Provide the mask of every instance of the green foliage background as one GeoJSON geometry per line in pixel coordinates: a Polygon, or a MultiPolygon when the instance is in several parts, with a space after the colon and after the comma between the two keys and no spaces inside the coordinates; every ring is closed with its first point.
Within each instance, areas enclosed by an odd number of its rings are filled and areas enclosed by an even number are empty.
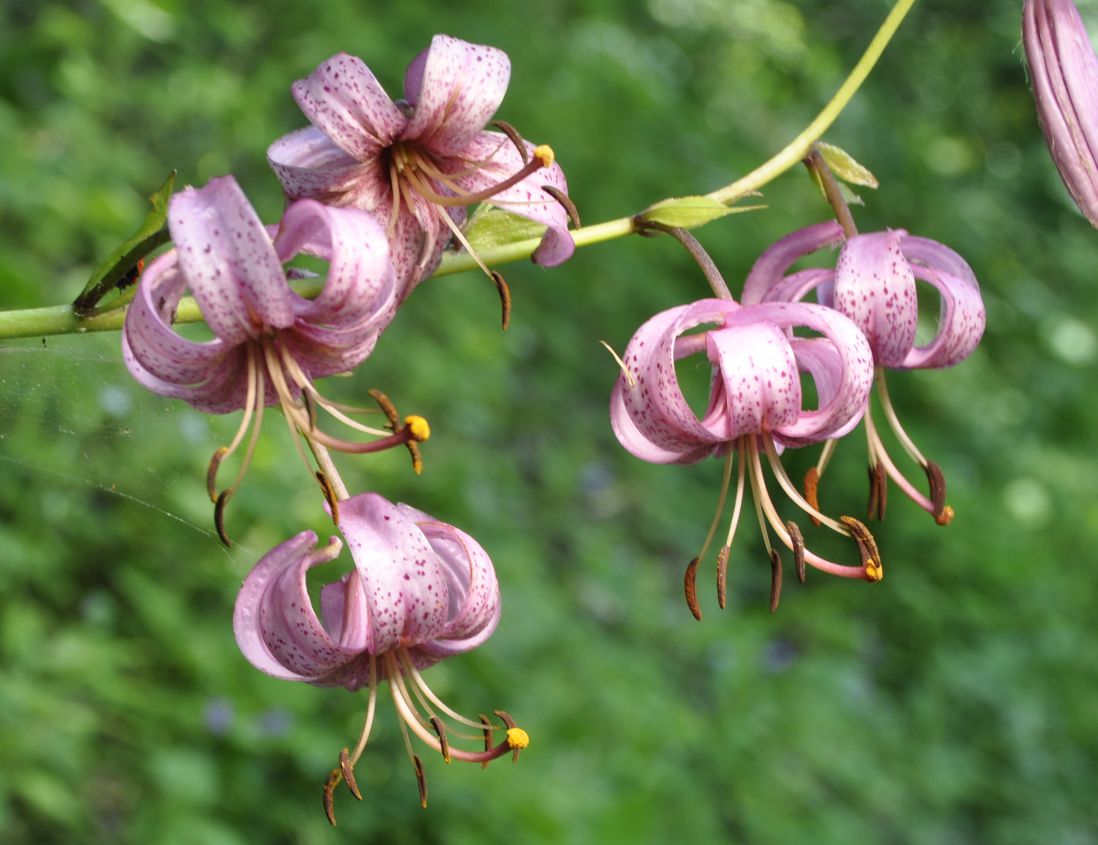
{"type": "MultiPolygon", "coordinates": [[[[596,341],[621,346],[648,315],[705,294],[702,277],[668,239],[619,241],[581,250],[567,266],[548,273],[525,264],[506,269],[516,304],[511,331],[499,333],[495,291],[475,273],[432,281],[415,293],[365,367],[327,390],[353,401],[374,385],[434,424],[423,477],[413,478],[400,454],[345,462],[349,484],[410,503],[473,532],[494,557],[504,591],[505,617],[490,643],[427,674],[437,692],[465,713],[502,707],[517,715],[534,740],[519,766],[464,767],[426,758],[432,806],[424,813],[389,708],[358,770],[366,801],[338,796],[339,829],[326,825],[319,789],[340,748],[357,734],[365,697],[278,682],[254,671],[236,652],[229,619],[237,585],[261,553],[301,529],[330,530],[283,427],[272,423],[228,518],[240,545],[225,553],[212,535],[203,481],[207,458],[237,424],[140,391],[122,367],[115,334],[3,343],[0,356],[0,840],[11,843],[658,842],[1094,843],[1097,746],[1096,546],[1094,269],[1098,236],[1075,211],[1055,174],[1036,123],[1019,48],[1020,2],[920,2],[869,81],[828,137],[873,169],[882,185],[856,213],[862,230],[893,226],[945,241],[966,256],[982,282],[990,323],[981,349],[956,370],[898,374],[889,381],[905,425],[946,472],[957,520],[944,530],[894,492],[887,521],[875,529],[886,556],[886,580],[875,586],[810,576],[807,586],[788,585],[779,614],[767,613],[768,561],[748,521],[732,553],[730,609],[718,612],[705,571],[701,624],[682,605],[681,570],[700,544],[718,491],[720,463],[664,468],[635,462],[615,444],[605,410],[616,369],[596,341]]],[[[556,150],[587,223],[633,212],[664,196],[709,191],[746,172],[794,136],[836,88],[889,8],[876,0],[607,0],[524,3],[238,3],[225,0],[74,0],[0,9],[0,307],[27,307],[71,301],[100,257],[136,226],[147,195],[173,166],[190,185],[233,171],[266,219],[277,219],[282,199],[263,155],[272,139],[303,124],[287,86],[338,49],[362,56],[391,92],[435,31],[503,47],[513,58],[512,84],[499,116],[556,150]]],[[[768,242],[827,213],[809,179],[795,170],[765,190],[768,211],[728,218],[699,232],[735,287],[768,242]]],[[[864,448],[856,435],[841,447],[822,493],[831,510],[859,513],[864,506],[864,448]]],[[[789,456],[793,473],[815,457],[789,456]]]]}

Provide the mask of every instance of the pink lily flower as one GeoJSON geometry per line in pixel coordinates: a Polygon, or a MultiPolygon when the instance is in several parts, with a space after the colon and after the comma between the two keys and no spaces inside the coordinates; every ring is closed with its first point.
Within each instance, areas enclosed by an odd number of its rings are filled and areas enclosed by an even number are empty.
{"type": "MultiPolygon", "coordinates": [[[[730,528],[718,560],[718,601],[724,606],[725,566],[741,510],[745,477],[749,478],[776,584],[780,586],[780,562],[768,536],[767,523],[794,554],[800,578],[806,563],[831,574],[876,581],[882,577],[881,562],[866,528],[849,517],[833,521],[806,502],[789,481],[779,459],[779,450],[842,436],[859,422],[872,382],[872,356],[866,339],[851,321],[834,310],[813,304],[769,303],[745,307],[724,299],[707,299],[659,313],[639,328],[621,359],[623,372],[613,390],[610,409],[612,427],[620,443],[636,457],[655,463],[694,463],[709,456],[724,455],[725,471],[717,512],[701,551],[686,570],[687,598],[693,612],[700,617],[693,591],[694,571],[709,547],[729,489],[733,456],[740,457],[735,503],[730,528]],[[781,486],[799,507],[840,533],[855,538],[862,552],[863,566],[848,566],[830,562],[807,550],[796,524],[782,521],[766,489],[760,454],[764,452],[781,486]],[[701,418],[691,409],[676,378],[675,361],[704,352],[713,370],[708,406],[701,418]],[[815,410],[805,409],[800,377],[805,372],[814,380],[819,401],[815,410]],[[794,327],[808,328],[821,336],[805,338],[791,334],[794,327]],[[698,327],[708,327],[700,333],[687,333],[698,327]]],[[[771,607],[778,603],[775,587],[771,607]]]]}
{"type": "Polygon", "coordinates": [[[484,127],[502,102],[510,76],[510,62],[504,51],[437,34],[429,47],[412,61],[404,80],[404,100],[393,102],[361,59],[341,53],[321,63],[310,76],[293,84],[292,94],[312,126],[284,136],[269,147],[268,158],[289,199],[314,198],[333,205],[354,207],[373,212],[386,228],[398,277],[398,300],[402,301],[417,283],[435,271],[451,233],[469,249],[460,230],[469,205],[486,201],[548,227],[532,259],[545,267],[559,264],[571,257],[575,246],[567,230],[569,215],[557,198],[567,195],[567,182],[549,147],[534,147],[504,123],[505,133],[486,131],[484,127]]]}
{"type": "Polygon", "coordinates": [[[182,399],[201,411],[218,414],[244,409],[241,425],[231,444],[215,452],[207,482],[222,539],[227,541],[220,520],[221,511],[244,474],[260,429],[264,406],[278,403],[294,429],[310,440],[347,452],[367,452],[427,437],[426,421],[414,417],[399,431],[371,429],[357,423],[320,395],[312,382],[322,376],[349,371],[367,357],[395,312],[395,283],[386,236],[371,215],[357,210],[332,208],[310,200],[290,205],[272,238],[234,179],[229,176],[213,180],[202,189],[189,188],[172,197],[167,218],[175,247],[145,269],[122,331],[123,356],[131,373],[142,385],[159,394],[182,399]],[[291,288],[283,264],[299,254],[316,256],[330,263],[324,287],[314,300],[305,299],[291,288]],[[199,343],[181,336],[171,326],[176,307],[187,290],[194,297],[215,338],[199,343]],[[348,424],[382,439],[359,444],[334,437],[317,428],[314,410],[318,405],[348,424]],[[235,484],[218,494],[215,485],[217,467],[241,445],[250,426],[253,431],[235,484]]]}
{"type": "Polygon", "coordinates": [[[442,659],[471,650],[486,641],[498,624],[501,604],[497,579],[489,556],[470,535],[404,504],[393,504],[375,494],[361,494],[339,502],[332,513],[351,550],[355,568],[338,581],[327,584],[320,593],[321,616],[315,612],[306,583],[306,573],[313,566],[336,559],[343,545],[336,536],[318,550],[316,534],[306,530],[275,548],[259,561],[245,580],[234,607],[234,632],[243,655],[258,669],[277,678],[323,686],[342,686],[350,690],[370,690],[363,731],[353,752],[344,749],[325,787],[325,807],[333,824],[332,795],[341,780],[361,799],[352,770],[365,748],[373,725],[379,682],[386,680],[400,721],[406,747],[415,768],[424,808],[426,804],[426,786],[420,759],[412,750],[409,731],[447,760],[484,763],[526,747],[529,738],[503,711],[496,711],[505,724],[506,736],[499,744],[492,744],[493,727],[485,719],[471,720],[450,709],[430,690],[420,671],[442,659]],[[451,745],[446,729],[446,719],[484,735],[484,750],[472,751],[451,745]]]}
{"type": "MultiPolygon", "coordinates": [[[[814,290],[819,301],[850,318],[865,334],[873,354],[879,398],[890,426],[909,455],[924,468],[931,491],[930,498],[918,491],[896,467],[876,430],[867,400],[865,420],[869,439],[871,488],[870,515],[884,518],[886,492],[884,472],[943,526],[953,518],[952,508],[945,504],[945,481],[938,466],[924,457],[901,426],[887,393],[884,369],[948,368],[965,359],[979,343],[987,320],[976,276],[963,258],[943,244],[898,230],[858,235],[845,240],[841,226],[833,220],[795,231],[772,245],[760,256],[744,283],[744,304],[800,300],[814,290]],[[916,345],[918,314],[916,280],[930,284],[941,295],[937,332],[928,343],[916,345]],[[787,273],[793,263],[814,251],[842,244],[835,269],[813,268],[787,273]]],[[[832,451],[829,444],[808,487],[813,489],[832,451]]]]}
{"type": "Polygon", "coordinates": [[[1065,185],[1081,212],[1098,228],[1098,61],[1076,6],[1069,0],[1026,0],[1023,11],[1022,35],[1038,116],[1055,164],[1065,185]]]}

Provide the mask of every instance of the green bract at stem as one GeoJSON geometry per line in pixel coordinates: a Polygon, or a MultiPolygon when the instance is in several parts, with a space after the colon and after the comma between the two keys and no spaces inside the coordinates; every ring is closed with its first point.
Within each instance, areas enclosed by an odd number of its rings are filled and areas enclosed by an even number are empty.
{"type": "MultiPolygon", "coordinates": [[[[811,123],[784,148],[767,161],[740,179],[706,195],[727,204],[766,185],[802,161],[815,143],[835,121],[866,79],[916,0],[898,0],[857,63],[836,93],[811,123]]],[[[121,329],[126,312],[121,307],[80,319],[73,313],[71,304],[48,307],[0,312],[0,339],[30,337],[121,329]]],[[[587,246],[635,233],[632,215],[573,230],[572,235],[577,247],[587,246]]],[[[480,258],[488,265],[499,265],[528,258],[540,243],[540,237],[480,250],[480,258]]],[[[446,255],[434,277],[463,272],[477,267],[475,260],[467,253],[446,255]]],[[[203,318],[193,299],[187,297],[180,301],[176,317],[176,323],[200,322],[203,318]]],[[[320,283],[294,285],[304,297],[319,293],[320,283]]]]}

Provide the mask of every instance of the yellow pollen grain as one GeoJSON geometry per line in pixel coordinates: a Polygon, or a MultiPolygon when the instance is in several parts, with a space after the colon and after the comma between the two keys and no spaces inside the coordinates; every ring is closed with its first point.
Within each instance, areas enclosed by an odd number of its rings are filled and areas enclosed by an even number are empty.
{"type": "Polygon", "coordinates": [[[883,578],[883,568],[881,565],[873,563],[867,563],[865,567],[865,572],[867,579],[873,582],[880,582],[883,578]]]}
{"type": "Polygon", "coordinates": [[[417,442],[423,442],[429,439],[430,435],[430,427],[427,420],[421,416],[415,415],[411,415],[404,418],[404,423],[407,428],[412,439],[417,442]]]}
{"type": "Polygon", "coordinates": [[[525,749],[529,744],[529,737],[526,731],[517,727],[507,729],[506,737],[508,745],[512,749],[525,749]]]}
{"type": "Polygon", "coordinates": [[[554,163],[555,159],[555,153],[549,145],[538,145],[533,152],[534,157],[539,161],[542,167],[548,167],[554,163]]]}

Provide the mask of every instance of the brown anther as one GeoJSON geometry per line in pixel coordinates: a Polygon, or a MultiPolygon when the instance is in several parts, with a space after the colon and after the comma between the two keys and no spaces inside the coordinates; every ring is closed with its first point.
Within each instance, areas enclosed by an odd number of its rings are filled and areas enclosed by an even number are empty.
{"type": "Polygon", "coordinates": [[[548,185],[543,185],[542,190],[549,195],[560,205],[564,208],[574,229],[581,229],[581,219],[577,208],[574,203],[567,194],[554,186],[548,185]]]}
{"type": "MultiPolygon", "coordinates": [[[[506,711],[500,710],[495,710],[494,713],[504,724],[509,729],[517,728],[517,724],[515,721],[506,711]]],[[[513,763],[518,761],[521,749],[517,747],[513,749],[512,757],[513,763]]]]}
{"type": "MultiPolygon", "coordinates": [[[[818,496],[820,477],[819,473],[816,467],[811,467],[805,474],[803,484],[805,500],[817,511],[820,511],[818,496]]],[[[819,527],[821,524],[820,520],[814,515],[809,515],[814,526],[819,527]]]]}
{"type": "Polygon", "coordinates": [[[439,717],[432,715],[430,719],[430,724],[435,731],[439,738],[440,746],[440,750],[444,760],[449,765],[452,761],[450,753],[444,724],[439,717]]]}
{"type": "Polygon", "coordinates": [[[931,502],[934,509],[933,515],[937,524],[944,526],[949,525],[953,518],[954,514],[953,508],[945,504],[946,492],[946,485],[943,473],[935,463],[928,461],[924,468],[929,485],[931,502]]]}
{"type": "Polygon", "coordinates": [[[339,771],[349,790],[355,798],[361,801],[363,797],[360,791],[353,773],[353,767],[350,760],[349,749],[345,747],[341,750],[339,758],[340,766],[339,771]]]}
{"type": "Polygon", "coordinates": [[[490,122],[490,125],[500,130],[511,142],[519,153],[524,165],[529,162],[529,154],[524,141],[519,132],[510,124],[501,120],[490,122]]]}
{"type": "Polygon", "coordinates": [[[718,604],[720,609],[725,609],[726,603],[727,571],[730,553],[730,546],[726,545],[719,550],[717,557],[717,594],[718,604]]]}
{"type": "Polygon", "coordinates": [[[218,496],[216,490],[216,477],[221,463],[229,452],[228,447],[222,446],[217,449],[211,458],[207,473],[206,481],[207,489],[211,502],[216,503],[218,496]]]}
{"type": "Polygon", "coordinates": [[[218,535],[223,544],[229,549],[232,545],[232,541],[227,535],[224,523],[224,514],[225,508],[233,492],[231,489],[223,490],[217,498],[215,504],[214,517],[215,527],[218,535]]]}
{"type": "Polygon", "coordinates": [[[335,827],[337,823],[334,812],[334,792],[343,778],[341,771],[338,769],[333,769],[327,779],[323,788],[323,805],[326,816],[331,826],[335,827]]]}
{"type": "Polygon", "coordinates": [[[780,600],[782,581],[782,564],[780,556],[777,549],[771,549],[771,570],[770,611],[772,614],[776,612],[778,608],[780,600]]]}
{"type": "Polygon", "coordinates": [[[501,305],[501,322],[502,330],[506,331],[509,325],[511,313],[511,297],[509,288],[503,276],[498,271],[490,271],[491,277],[496,286],[501,305]]]}
{"type": "MultiPolygon", "coordinates": [[[[484,740],[484,751],[491,751],[494,745],[493,734],[493,726],[491,722],[485,714],[479,714],[480,721],[483,726],[484,740]]],[[[488,760],[481,764],[482,769],[487,768],[488,760]]]]}
{"type": "Polygon", "coordinates": [[[867,511],[867,518],[884,521],[887,502],[887,475],[883,464],[878,462],[869,465],[868,472],[870,489],[867,511]]]}
{"type": "Polygon", "coordinates": [[[428,794],[426,780],[421,760],[417,755],[413,755],[413,762],[416,775],[420,798],[421,807],[426,811],[428,794]]]}
{"type": "Polygon", "coordinates": [[[390,430],[395,431],[400,427],[400,419],[395,407],[386,395],[379,390],[375,389],[368,390],[368,395],[373,398],[389,421],[389,426],[390,430]]]}
{"type": "Polygon", "coordinates": [[[333,522],[338,526],[339,520],[339,513],[338,500],[326,475],[321,471],[317,471],[315,475],[320,485],[323,494],[328,505],[333,522]]]}
{"type": "Polygon", "coordinates": [[[699,558],[695,557],[689,563],[684,573],[684,594],[687,605],[696,620],[701,621],[702,617],[702,612],[698,603],[696,588],[696,575],[699,562],[699,558]]]}
{"type": "Polygon", "coordinates": [[[806,580],[805,555],[805,545],[802,533],[796,523],[790,520],[786,522],[785,526],[790,535],[794,557],[795,568],[798,580],[803,585],[806,580]]]}
{"type": "Polygon", "coordinates": [[[883,577],[883,564],[874,537],[865,525],[853,517],[847,516],[841,516],[839,522],[850,531],[858,546],[867,581],[880,581],[883,577]]]}

